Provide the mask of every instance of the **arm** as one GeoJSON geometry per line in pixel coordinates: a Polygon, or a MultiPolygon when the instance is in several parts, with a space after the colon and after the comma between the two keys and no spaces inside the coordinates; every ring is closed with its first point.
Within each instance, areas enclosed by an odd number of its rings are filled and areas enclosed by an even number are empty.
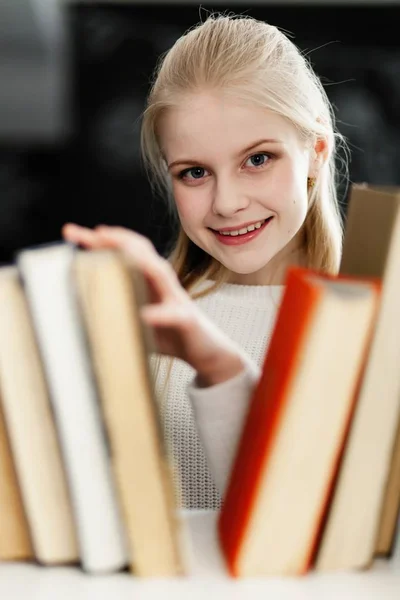
{"type": "Polygon", "coordinates": [[[90,249],[113,248],[122,252],[136,268],[142,272],[148,284],[152,301],[142,309],[142,319],[153,329],[159,352],[184,360],[197,372],[197,378],[188,391],[193,404],[198,429],[217,485],[223,495],[251,394],[260,376],[258,369],[236,344],[209,320],[181,286],[170,264],[158,255],[151,242],[142,236],[127,229],[103,226],[92,230],[71,224],[63,227],[63,234],[66,239],[90,249]]]}
{"type": "Polygon", "coordinates": [[[197,427],[214,480],[222,496],[224,496],[240,436],[245,419],[251,395],[260,377],[260,369],[247,358],[243,358],[244,365],[241,371],[230,379],[209,387],[200,387],[197,376],[188,387],[188,394],[193,407],[197,427]]]}

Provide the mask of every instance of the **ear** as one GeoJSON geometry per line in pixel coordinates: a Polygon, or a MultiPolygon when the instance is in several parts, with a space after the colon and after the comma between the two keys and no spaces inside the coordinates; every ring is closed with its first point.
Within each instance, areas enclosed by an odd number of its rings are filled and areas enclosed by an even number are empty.
{"type": "Polygon", "coordinates": [[[321,167],[326,161],[329,155],[329,143],[327,137],[318,137],[315,142],[313,147],[311,151],[310,163],[309,168],[309,177],[315,178],[317,175],[321,167]]]}

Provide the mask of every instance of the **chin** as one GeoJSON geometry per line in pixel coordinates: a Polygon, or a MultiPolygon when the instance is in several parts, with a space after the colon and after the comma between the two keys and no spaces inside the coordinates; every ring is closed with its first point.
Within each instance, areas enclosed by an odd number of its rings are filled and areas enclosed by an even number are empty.
{"type": "Polygon", "coordinates": [[[263,269],[267,266],[268,262],[263,261],[262,263],[258,263],[246,264],[241,263],[240,265],[223,263],[224,266],[230,271],[238,275],[253,275],[257,273],[263,269]]]}

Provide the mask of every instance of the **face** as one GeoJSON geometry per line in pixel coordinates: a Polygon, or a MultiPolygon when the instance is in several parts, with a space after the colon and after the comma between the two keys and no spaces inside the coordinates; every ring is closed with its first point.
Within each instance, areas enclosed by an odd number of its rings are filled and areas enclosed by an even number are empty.
{"type": "Polygon", "coordinates": [[[259,284],[280,283],[287,265],[295,263],[308,207],[307,178],[310,173],[310,148],[301,139],[294,126],[280,116],[259,107],[241,104],[222,96],[209,94],[188,96],[178,107],[166,112],[159,124],[159,132],[163,153],[167,162],[177,208],[182,227],[192,241],[225,266],[232,274],[232,281],[245,284],[259,284]]]}

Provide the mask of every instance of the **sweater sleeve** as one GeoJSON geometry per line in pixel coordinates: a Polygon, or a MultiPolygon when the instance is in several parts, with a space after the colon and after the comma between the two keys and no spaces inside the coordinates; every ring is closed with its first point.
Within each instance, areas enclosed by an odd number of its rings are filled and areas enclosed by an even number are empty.
{"type": "Polygon", "coordinates": [[[199,387],[196,378],[188,385],[188,395],[193,407],[196,424],[214,481],[222,497],[225,492],[240,436],[246,415],[250,397],[260,377],[260,369],[246,357],[244,368],[239,374],[227,381],[207,388],[199,387]]]}

